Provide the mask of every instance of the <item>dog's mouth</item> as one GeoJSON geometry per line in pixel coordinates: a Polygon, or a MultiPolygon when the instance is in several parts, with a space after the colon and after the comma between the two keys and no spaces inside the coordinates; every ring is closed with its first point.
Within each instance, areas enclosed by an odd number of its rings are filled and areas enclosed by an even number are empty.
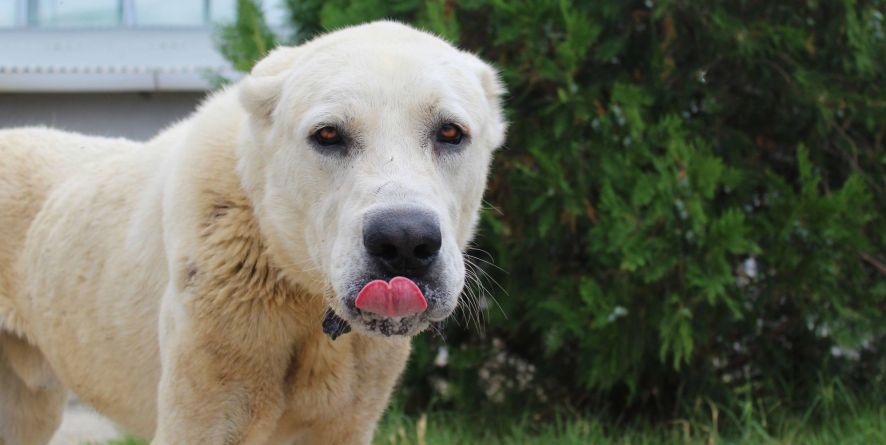
{"type": "Polygon", "coordinates": [[[343,297],[344,314],[339,314],[331,308],[327,310],[322,323],[323,331],[334,340],[355,328],[366,333],[385,336],[414,336],[425,330],[433,323],[440,323],[448,314],[439,314],[441,293],[436,286],[424,280],[398,276],[387,281],[382,279],[362,280],[362,286],[356,285],[343,297]]]}
{"type": "Polygon", "coordinates": [[[366,284],[359,292],[354,302],[355,307],[365,312],[389,318],[401,318],[422,313],[427,309],[428,305],[424,295],[420,288],[412,280],[398,275],[388,282],[381,280],[373,280],[366,284]]]}

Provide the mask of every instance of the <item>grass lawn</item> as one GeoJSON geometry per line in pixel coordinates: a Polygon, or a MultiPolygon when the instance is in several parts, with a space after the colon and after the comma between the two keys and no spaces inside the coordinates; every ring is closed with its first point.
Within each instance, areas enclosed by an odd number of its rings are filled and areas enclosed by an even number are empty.
{"type": "MultiPolygon", "coordinates": [[[[822,445],[829,444],[852,445],[886,444],[886,404],[875,404],[856,410],[848,410],[818,423],[798,418],[781,421],[775,428],[753,421],[739,431],[724,433],[717,428],[716,414],[707,422],[676,421],[655,426],[613,428],[591,419],[570,419],[552,423],[540,424],[527,419],[508,420],[500,418],[488,421],[480,417],[435,413],[417,418],[394,412],[390,413],[382,420],[373,445],[468,445],[472,444],[495,445],[575,445],[579,444],[668,445],[688,444],[759,445],[771,444],[822,445]]],[[[146,445],[138,440],[112,441],[102,445],[146,445]]]]}
{"type": "Polygon", "coordinates": [[[488,429],[474,419],[439,414],[415,418],[391,413],[381,422],[373,445],[439,445],[448,444],[519,445],[543,445],[614,444],[635,445],[720,444],[751,445],[774,444],[820,445],[829,444],[852,445],[886,444],[886,405],[843,415],[815,424],[797,419],[783,422],[772,432],[759,423],[749,423],[743,430],[721,434],[712,422],[696,423],[677,421],[662,425],[631,428],[611,428],[591,419],[575,419],[541,425],[527,420],[516,421],[488,429]]]}

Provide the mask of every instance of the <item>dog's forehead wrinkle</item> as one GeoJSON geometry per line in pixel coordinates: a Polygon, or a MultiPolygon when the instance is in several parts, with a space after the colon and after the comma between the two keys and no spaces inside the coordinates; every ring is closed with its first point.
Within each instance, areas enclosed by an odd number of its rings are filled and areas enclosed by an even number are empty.
{"type": "MultiPolygon", "coordinates": [[[[302,103],[311,103],[341,109],[355,109],[362,108],[371,112],[383,109],[412,108],[410,115],[432,115],[451,107],[452,102],[470,104],[473,109],[478,96],[482,96],[482,87],[478,79],[465,79],[465,73],[455,70],[428,69],[425,63],[415,63],[415,55],[396,54],[386,58],[390,62],[392,57],[402,59],[395,68],[375,62],[366,63],[360,55],[355,55],[348,70],[347,66],[326,74],[321,80],[307,84],[297,82],[300,76],[293,76],[292,81],[302,103]],[[411,91],[410,95],[403,95],[402,91],[411,91]]],[[[309,67],[303,66],[301,71],[306,71],[309,67]]]]}

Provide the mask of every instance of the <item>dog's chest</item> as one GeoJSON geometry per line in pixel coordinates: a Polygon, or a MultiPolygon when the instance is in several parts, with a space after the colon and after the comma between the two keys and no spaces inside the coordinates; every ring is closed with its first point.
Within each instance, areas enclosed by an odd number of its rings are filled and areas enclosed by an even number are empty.
{"type": "Polygon", "coordinates": [[[382,412],[409,355],[409,340],[405,338],[384,338],[368,337],[355,333],[351,333],[332,341],[322,334],[298,344],[285,381],[286,409],[280,425],[296,430],[323,423],[341,421],[343,414],[358,421],[362,418],[373,419],[382,412]]]}

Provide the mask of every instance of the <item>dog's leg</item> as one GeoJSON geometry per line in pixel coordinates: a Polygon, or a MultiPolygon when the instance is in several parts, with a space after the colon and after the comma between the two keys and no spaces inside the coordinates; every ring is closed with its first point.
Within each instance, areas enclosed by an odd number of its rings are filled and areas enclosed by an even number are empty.
{"type": "Polygon", "coordinates": [[[343,418],[341,422],[321,428],[315,430],[307,436],[305,443],[307,445],[338,444],[369,445],[371,444],[376,422],[365,422],[358,419],[345,419],[343,418]]]}
{"type": "MultiPolygon", "coordinates": [[[[162,375],[159,388],[158,409],[158,425],[152,445],[166,445],[207,443],[220,444],[264,444],[273,432],[283,411],[284,390],[283,385],[292,347],[290,336],[280,331],[274,312],[249,314],[249,322],[245,326],[242,319],[230,318],[224,313],[214,313],[215,319],[191,317],[183,306],[171,311],[161,310],[168,315],[161,324],[162,375]]],[[[178,303],[165,301],[164,305],[178,306],[178,303]]]]}
{"type": "Polygon", "coordinates": [[[65,391],[52,375],[39,351],[16,337],[0,333],[0,445],[38,445],[48,443],[61,421],[65,400],[65,391]]]}

